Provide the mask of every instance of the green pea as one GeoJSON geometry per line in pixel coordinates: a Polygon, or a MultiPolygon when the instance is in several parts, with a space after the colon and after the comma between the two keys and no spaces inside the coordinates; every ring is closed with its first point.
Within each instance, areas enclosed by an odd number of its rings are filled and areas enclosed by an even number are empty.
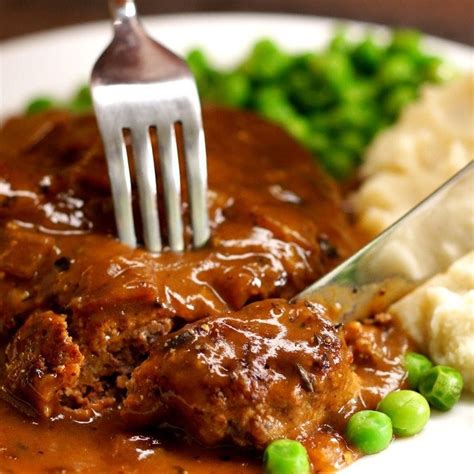
{"type": "Polygon", "coordinates": [[[433,365],[431,361],[425,356],[421,354],[413,352],[407,352],[404,357],[404,366],[407,373],[407,377],[410,388],[414,389],[414,390],[418,389],[419,383],[421,378],[433,365]]]}
{"type": "Polygon", "coordinates": [[[287,98],[283,90],[276,86],[270,86],[266,87],[263,87],[257,90],[253,98],[253,102],[254,106],[262,115],[271,120],[279,122],[285,121],[285,118],[289,115],[294,115],[295,111],[292,105],[287,98]]]}
{"type": "Polygon", "coordinates": [[[216,78],[216,83],[210,96],[215,97],[215,101],[222,104],[235,107],[244,107],[250,98],[251,86],[248,78],[244,74],[237,72],[232,72],[216,78]]]}
{"type": "Polygon", "coordinates": [[[352,80],[353,74],[352,65],[347,55],[336,52],[326,52],[314,57],[311,68],[316,77],[325,82],[329,86],[335,90],[340,90],[352,80]]]}
{"type": "Polygon", "coordinates": [[[202,77],[207,75],[212,68],[210,67],[208,59],[205,54],[201,49],[192,49],[186,56],[186,60],[190,69],[193,73],[196,78],[202,77]]]}
{"type": "Polygon", "coordinates": [[[422,376],[418,386],[421,393],[433,407],[441,411],[448,411],[459,401],[463,387],[463,378],[459,371],[446,366],[438,365],[425,372],[422,376]]]}
{"type": "Polygon", "coordinates": [[[318,112],[309,117],[308,120],[312,130],[322,132],[327,135],[328,135],[328,122],[326,114],[318,112]]]}
{"type": "Polygon", "coordinates": [[[311,470],[307,452],[304,446],[300,443],[296,441],[288,439],[280,439],[270,443],[265,450],[263,458],[264,468],[265,474],[309,474],[311,470]]]}
{"type": "Polygon", "coordinates": [[[289,57],[290,62],[288,67],[293,71],[297,70],[301,70],[305,72],[309,72],[311,63],[316,55],[316,53],[312,52],[305,52],[303,53],[298,53],[295,55],[289,57]]]}
{"type": "Polygon", "coordinates": [[[295,113],[291,114],[285,114],[287,115],[280,114],[282,117],[276,118],[273,113],[273,118],[267,117],[268,119],[273,121],[284,129],[292,136],[298,141],[303,144],[305,143],[306,139],[310,132],[310,128],[306,119],[295,113]]]}
{"type": "Polygon", "coordinates": [[[286,70],[290,64],[290,59],[288,55],[282,52],[274,42],[268,39],[262,39],[255,44],[249,56],[244,62],[241,67],[243,72],[253,79],[263,81],[274,80],[282,75],[286,70]]]}
{"type": "Polygon", "coordinates": [[[396,435],[403,437],[411,436],[420,433],[428,421],[430,416],[430,408],[426,399],[418,393],[410,390],[399,390],[390,393],[379,403],[377,410],[389,416],[392,422],[393,430],[396,435]]]}
{"type": "Polygon", "coordinates": [[[383,102],[383,108],[388,117],[397,118],[400,113],[407,105],[411,103],[415,100],[417,96],[417,90],[410,86],[406,86],[402,85],[395,88],[388,93],[383,102]]]}
{"type": "Polygon", "coordinates": [[[294,93],[305,92],[313,87],[314,87],[314,80],[311,74],[309,74],[306,70],[299,68],[294,68],[293,70],[289,71],[284,84],[287,89],[289,93],[294,93]]]}
{"type": "Polygon", "coordinates": [[[314,77],[306,71],[295,69],[288,74],[285,84],[289,99],[294,102],[295,106],[301,110],[307,112],[324,108],[331,104],[334,99],[334,94],[323,85],[315,84],[314,77]]]}
{"type": "Polygon", "coordinates": [[[293,94],[291,98],[292,98],[296,106],[304,113],[310,113],[311,111],[324,110],[331,107],[336,100],[331,90],[323,86],[321,87],[317,87],[309,88],[305,91],[301,91],[297,94],[293,94]]]}
{"type": "Polygon", "coordinates": [[[310,128],[307,120],[297,112],[286,96],[282,89],[276,86],[271,86],[260,89],[253,99],[256,110],[264,117],[280,125],[298,140],[304,143],[304,141],[309,132],[310,128]]]}
{"type": "Polygon", "coordinates": [[[352,45],[348,40],[346,35],[346,31],[344,27],[339,27],[336,31],[333,36],[328,45],[329,50],[338,52],[343,53],[348,53],[351,49],[352,45]]]}
{"type": "Polygon", "coordinates": [[[421,43],[421,35],[418,31],[410,29],[402,29],[394,31],[389,49],[393,51],[405,53],[415,56],[419,54],[421,43]]]}
{"type": "Polygon", "coordinates": [[[304,144],[306,138],[310,132],[310,128],[306,119],[298,115],[290,117],[283,125],[286,130],[297,140],[304,144]]]}
{"type": "Polygon", "coordinates": [[[343,180],[349,178],[354,173],[356,160],[353,154],[341,148],[340,148],[333,145],[320,155],[320,162],[327,172],[337,179],[343,180]]]}
{"type": "Polygon", "coordinates": [[[345,103],[352,105],[356,107],[363,107],[365,103],[370,102],[374,100],[376,96],[378,91],[376,86],[372,82],[368,80],[355,80],[351,83],[346,86],[341,92],[340,99],[345,103]]]}
{"type": "Polygon", "coordinates": [[[33,115],[44,111],[52,108],[57,104],[54,98],[47,96],[42,97],[38,97],[32,100],[27,104],[26,109],[26,114],[33,115]]]}
{"type": "Polygon", "coordinates": [[[374,454],[386,449],[389,445],[393,436],[391,419],[386,415],[377,411],[367,410],[363,410],[352,415],[346,427],[346,434],[347,440],[364,454],[374,454]]]}
{"type": "Polygon", "coordinates": [[[307,135],[304,142],[305,146],[317,156],[322,154],[326,152],[330,147],[330,141],[327,133],[323,132],[319,132],[315,130],[311,130],[307,135]]]}
{"type": "Polygon", "coordinates": [[[344,104],[333,108],[327,115],[327,119],[329,128],[334,131],[342,130],[348,128],[364,130],[372,126],[373,121],[377,121],[377,111],[373,108],[369,106],[361,107],[356,107],[349,104],[344,104]]]}
{"type": "Polygon", "coordinates": [[[416,83],[418,80],[416,65],[410,59],[408,56],[400,54],[396,54],[386,58],[381,65],[378,71],[377,78],[380,84],[384,88],[388,88],[400,83],[416,83]]]}
{"type": "Polygon", "coordinates": [[[90,88],[87,86],[81,86],[78,90],[71,101],[68,105],[68,108],[72,111],[78,113],[88,112],[92,107],[92,98],[90,88]]]}
{"type": "Polygon", "coordinates": [[[366,145],[366,140],[364,136],[361,132],[354,130],[343,130],[337,138],[337,144],[345,150],[351,153],[355,156],[359,156],[362,154],[363,150],[366,145]]]}
{"type": "Polygon", "coordinates": [[[379,133],[385,129],[392,124],[394,120],[393,117],[383,116],[385,115],[381,114],[378,120],[372,122],[364,131],[366,132],[365,134],[368,143],[379,133]]]}
{"type": "Polygon", "coordinates": [[[364,74],[372,74],[379,66],[385,54],[384,48],[380,46],[369,36],[358,44],[354,49],[352,56],[352,60],[356,68],[364,74]]]}

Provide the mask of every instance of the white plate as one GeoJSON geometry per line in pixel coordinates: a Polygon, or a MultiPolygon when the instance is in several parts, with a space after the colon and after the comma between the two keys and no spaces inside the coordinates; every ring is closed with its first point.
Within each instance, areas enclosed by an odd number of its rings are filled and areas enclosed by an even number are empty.
{"type": "MultiPolygon", "coordinates": [[[[106,23],[95,23],[43,33],[0,43],[0,117],[21,110],[27,100],[36,95],[46,92],[65,99],[80,84],[86,81],[94,61],[110,39],[110,25],[106,23]]],[[[319,48],[325,44],[338,21],[307,16],[256,14],[201,14],[193,15],[150,17],[144,20],[152,35],[179,53],[183,53],[194,46],[203,47],[218,64],[227,65],[236,62],[256,39],[265,36],[273,38],[287,49],[293,51],[319,48]]],[[[384,452],[374,456],[367,456],[346,469],[347,474],[400,473],[460,474],[472,472],[472,449],[474,438],[474,398],[466,397],[450,413],[442,414],[434,413],[424,432],[413,438],[396,441],[384,452]]],[[[474,59],[473,50],[466,46],[427,36],[425,41],[427,50],[446,58],[461,69],[474,69],[474,59]]],[[[386,38],[388,30],[382,27],[346,21],[348,32],[354,39],[362,34],[369,28],[382,39],[386,38]]]]}

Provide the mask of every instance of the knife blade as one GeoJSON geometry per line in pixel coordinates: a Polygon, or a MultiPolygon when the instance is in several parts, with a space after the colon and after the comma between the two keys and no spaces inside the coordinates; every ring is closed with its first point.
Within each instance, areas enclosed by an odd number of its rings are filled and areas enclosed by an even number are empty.
{"type": "Polygon", "coordinates": [[[326,305],[336,322],[344,322],[356,319],[361,319],[386,310],[390,304],[402,297],[434,275],[444,271],[456,260],[474,249],[474,160],[364,247],[329,273],[294,297],[292,301],[305,300],[326,305]]]}

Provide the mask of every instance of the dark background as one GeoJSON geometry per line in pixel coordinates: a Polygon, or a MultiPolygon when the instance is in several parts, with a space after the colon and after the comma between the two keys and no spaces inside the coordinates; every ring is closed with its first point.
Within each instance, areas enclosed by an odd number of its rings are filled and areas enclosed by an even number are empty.
{"type": "MultiPolygon", "coordinates": [[[[474,45],[474,0],[137,0],[141,15],[182,12],[224,11],[268,11],[312,14],[362,20],[394,25],[416,27],[428,33],[474,45]]],[[[94,21],[107,18],[108,12],[105,0],[0,0],[0,40],[41,30],[89,21],[94,21]]]]}

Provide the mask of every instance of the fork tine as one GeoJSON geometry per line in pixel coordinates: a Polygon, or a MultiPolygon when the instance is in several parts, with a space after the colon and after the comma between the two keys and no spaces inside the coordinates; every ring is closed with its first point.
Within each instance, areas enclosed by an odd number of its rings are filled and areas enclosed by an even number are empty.
{"type": "Polygon", "coordinates": [[[149,131],[146,127],[138,127],[132,130],[132,138],[135,162],[135,166],[142,219],[144,241],[148,250],[152,252],[160,252],[162,249],[157,202],[157,192],[156,177],[152,147],[149,131]]]}
{"type": "Polygon", "coordinates": [[[157,129],[169,245],[172,251],[184,251],[184,226],[182,213],[180,165],[174,125],[179,122],[183,124],[186,173],[189,183],[190,222],[193,228],[193,246],[200,247],[209,239],[209,220],[207,214],[207,180],[206,155],[199,97],[195,80],[186,62],[171,51],[148,36],[138,20],[133,0],[110,0],[111,9],[114,19],[114,37],[95,64],[91,76],[91,89],[95,111],[104,142],[108,141],[107,152],[119,238],[128,245],[137,246],[133,219],[129,170],[123,143],[116,137],[108,140],[109,132],[126,128],[131,129],[136,162],[139,201],[143,220],[144,240],[148,250],[158,251],[162,248],[159,217],[156,201],[156,184],[151,181],[155,174],[150,158],[150,137],[136,131],[141,126],[147,131],[151,125],[156,125],[157,129]]]}
{"type": "Polygon", "coordinates": [[[158,137],[160,162],[163,184],[169,242],[172,251],[180,251],[184,250],[183,225],[181,211],[181,188],[179,164],[174,124],[167,125],[158,127],[158,137]]]}
{"type": "Polygon", "coordinates": [[[113,131],[107,130],[105,134],[102,129],[102,135],[107,162],[114,206],[115,219],[119,238],[122,242],[131,247],[135,248],[137,243],[134,227],[134,223],[132,207],[132,201],[131,182],[126,148],[121,130],[118,129],[113,131]]]}
{"type": "Polygon", "coordinates": [[[210,234],[207,206],[207,165],[205,143],[201,120],[199,116],[188,115],[188,117],[182,121],[185,153],[185,158],[189,199],[191,215],[191,221],[193,232],[193,243],[196,248],[202,247],[208,241],[210,234]]]}

